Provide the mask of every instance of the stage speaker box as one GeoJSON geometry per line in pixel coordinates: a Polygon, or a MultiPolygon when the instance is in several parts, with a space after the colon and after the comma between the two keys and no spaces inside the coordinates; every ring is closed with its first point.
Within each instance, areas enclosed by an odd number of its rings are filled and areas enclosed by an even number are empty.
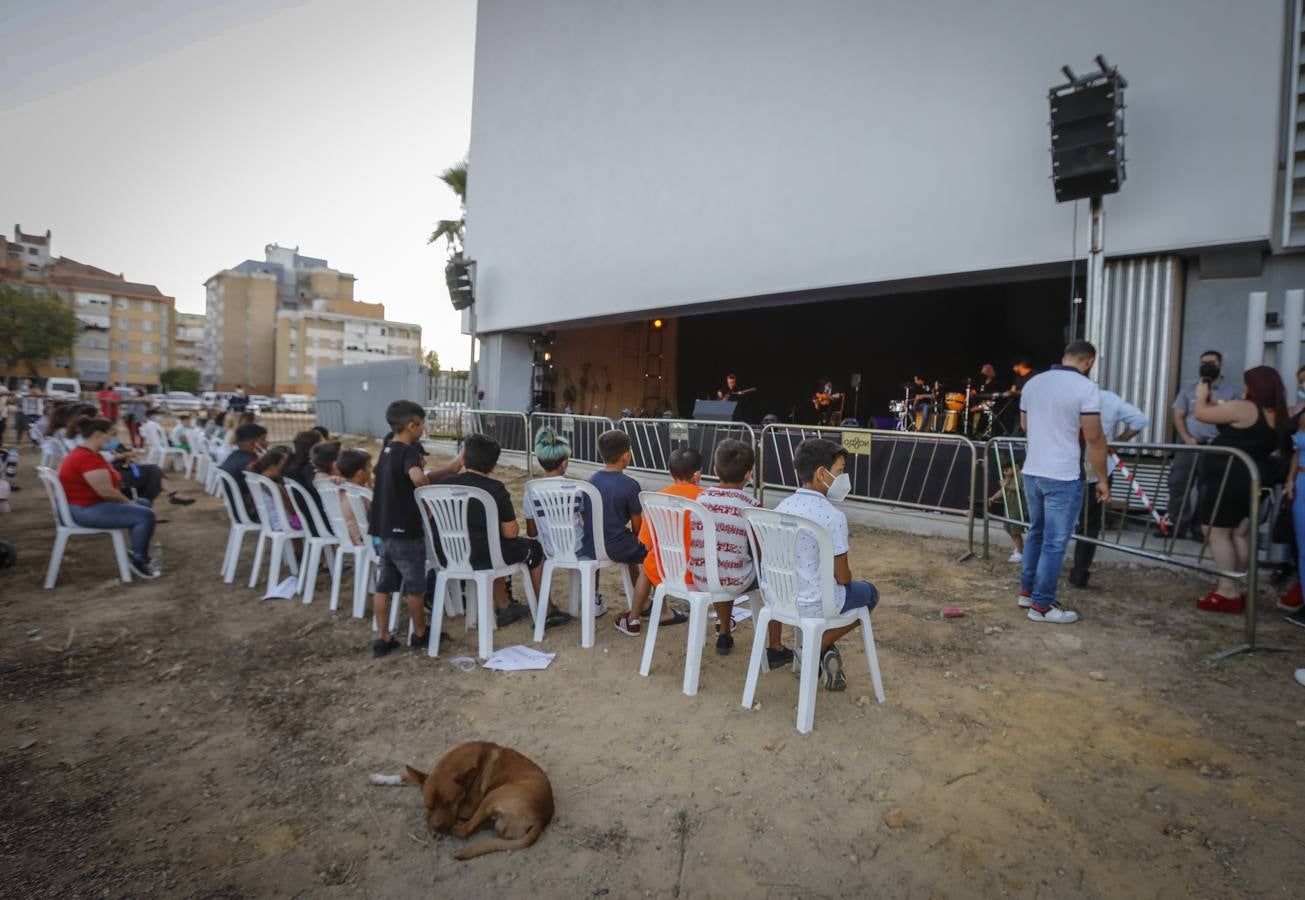
{"type": "Polygon", "coordinates": [[[1051,90],[1049,94],[1053,185],[1058,202],[1096,197],[1117,192],[1125,178],[1124,152],[1123,81],[1115,71],[1091,76],[1051,90]]]}

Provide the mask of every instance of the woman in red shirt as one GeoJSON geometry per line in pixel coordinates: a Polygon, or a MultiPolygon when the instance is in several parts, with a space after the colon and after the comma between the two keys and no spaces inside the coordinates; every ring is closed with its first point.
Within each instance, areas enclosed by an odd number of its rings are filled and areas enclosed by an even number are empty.
{"type": "Polygon", "coordinates": [[[88,418],[78,425],[83,443],[66,456],[59,470],[59,478],[68,502],[72,519],[77,525],[90,528],[127,529],[131,531],[132,549],[129,562],[132,570],[137,576],[148,579],[157,578],[160,573],[149,560],[149,548],[155,525],[155,513],[147,506],[132,501],[119,490],[121,476],[105,460],[101,454],[113,438],[114,424],[105,418],[88,418]]]}

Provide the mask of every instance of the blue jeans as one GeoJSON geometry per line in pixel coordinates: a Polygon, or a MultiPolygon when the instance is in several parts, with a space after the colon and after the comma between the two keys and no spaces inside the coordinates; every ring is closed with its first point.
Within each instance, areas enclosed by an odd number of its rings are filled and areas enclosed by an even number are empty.
{"type": "Polygon", "coordinates": [[[1297,475],[1295,487],[1295,494],[1291,506],[1294,531],[1296,538],[1298,561],[1298,579],[1305,579],[1305,472],[1297,475]]]}
{"type": "Polygon", "coordinates": [[[138,562],[148,560],[150,543],[155,527],[155,514],[146,500],[133,503],[101,502],[88,506],[68,505],[72,518],[77,525],[90,528],[129,529],[131,534],[132,554],[138,562]]]}
{"type": "Polygon", "coordinates": [[[846,595],[841,612],[845,614],[861,608],[872,610],[877,606],[878,596],[876,587],[871,582],[860,580],[852,580],[846,587],[846,595]]]}
{"type": "Polygon", "coordinates": [[[1057,585],[1066,551],[1082,505],[1083,480],[1064,481],[1025,474],[1024,479],[1030,526],[1025,541],[1021,572],[1021,593],[1031,593],[1034,608],[1043,613],[1055,603],[1057,585]]]}

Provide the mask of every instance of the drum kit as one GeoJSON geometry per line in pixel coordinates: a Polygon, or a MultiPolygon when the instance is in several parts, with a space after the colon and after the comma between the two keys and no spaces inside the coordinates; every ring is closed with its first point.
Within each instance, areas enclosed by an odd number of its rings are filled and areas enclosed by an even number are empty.
{"type": "Polygon", "coordinates": [[[964,391],[944,391],[942,382],[934,382],[931,392],[919,393],[919,385],[905,384],[903,399],[889,402],[889,411],[896,419],[896,430],[907,432],[954,433],[987,440],[991,437],[997,415],[996,410],[999,394],[981,394],[974,391],[972,386],[967,380],[964,391]]]}

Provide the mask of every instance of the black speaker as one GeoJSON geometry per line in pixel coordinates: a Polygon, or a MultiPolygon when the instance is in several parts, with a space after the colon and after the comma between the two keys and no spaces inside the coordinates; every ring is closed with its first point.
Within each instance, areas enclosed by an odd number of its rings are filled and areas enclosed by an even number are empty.
{"type": "Polygon", "coordinates": [[[472,305],[474,301],[471,272],[474,261],[467,260],[460,258],[454,258],[449,261],[445,268],[446,280],[453,309],[462,310],[472,305]]]}
{"type": "Polygon", "coordinates": [[[1124,79],[1112,70],[1079,79],[1051,90],[1049,94],[1053,185],[1058,202],[1095,197],[1117,192],[1125,178],[1124,141],[1124,79]]]}

